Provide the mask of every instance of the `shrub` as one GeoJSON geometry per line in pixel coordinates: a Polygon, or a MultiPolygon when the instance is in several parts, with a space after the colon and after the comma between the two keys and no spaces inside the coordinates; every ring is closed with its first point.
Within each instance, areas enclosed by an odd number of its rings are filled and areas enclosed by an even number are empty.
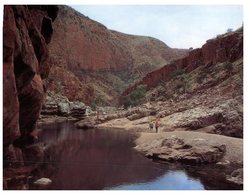
{"type": "Polygon", "coordinates": [[[196,80],[198,84],[202,84],[206,78],[207,78],[209,73],[209,69],[205,67],[202,67],[199,72],[196,78],[196,80]]]}
{"type": "Polygon", "coordinates": [[[183,69],[178,69],[174,71],[171,75],[171,77],[172,79],[177,77],[177,76],[181,75],[185,73],[185,70],[183,69]]]}
{"type": "Polygon", "coordinates": [[[137,106],[145,97],[147,90],[146,91],[146,86],[144,85],[138,85],[140,86],[136,86],[138,87],[128,95],[123,98],[123,103],[125,108],[129,107],[130,106],[137,106]]]}
{"type": "Polygon", "coordinates": [[[226,71],[230,74],[232,73],[233,69],[233,64],[229,62],[228,62],[224,64],[224,67],[226,71]]]}
{"type": "Polygon", "coordinates": [[[96,96],[90,106],[93,110],[96,110],[97,106],[101,106],[104,105],[104,100],[102,100],[102,99],[99,95],[97,96],[96,96]]]}

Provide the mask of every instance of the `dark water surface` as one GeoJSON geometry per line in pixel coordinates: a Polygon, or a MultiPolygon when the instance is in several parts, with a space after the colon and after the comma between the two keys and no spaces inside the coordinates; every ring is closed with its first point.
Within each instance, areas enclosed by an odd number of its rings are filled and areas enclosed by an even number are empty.
{"type": "MultiPolygon", "coordinates": [[[[153,162],[133,149],[135,136],[127,132],[116,130],[100,130],[96,129],[86,131],[75,129],[72,122],[65,122],[49,125],[42,125],[43,130],[40,135],[40,139],[45,145],[46,149],[45,156],[45,160],[41,167],[36,173],[37,178],[45,177],[49,178],[54,182],[46,189],[59,189],[98,190],[103,189],[126,190],[160,190],[189,189],[200,190],[205,188],[200,179],[189,174],[184,169],[180,169],[166,165],[153,162]]],[[[33,185],[31,188],[36,189],[33,185]]]]}

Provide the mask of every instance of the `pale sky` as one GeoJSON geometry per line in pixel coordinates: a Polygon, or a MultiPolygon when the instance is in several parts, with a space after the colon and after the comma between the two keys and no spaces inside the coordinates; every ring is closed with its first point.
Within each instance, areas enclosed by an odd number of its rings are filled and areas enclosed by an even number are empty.
{"type": "Polygon", "coordinates": [[[188,48],[192,47],[194,48],[201,47],[207,40],[212,38],[219,34],[225,33],[228,28],[236,29],[242,26],[243,20],[243,6],[239,5],[163,5],[69,5],[86,16],[101,23],[107,27],[107,28],[129,34],[149,36],[156,38],[164,42],[169,46],[173,48],[188,48]]]}

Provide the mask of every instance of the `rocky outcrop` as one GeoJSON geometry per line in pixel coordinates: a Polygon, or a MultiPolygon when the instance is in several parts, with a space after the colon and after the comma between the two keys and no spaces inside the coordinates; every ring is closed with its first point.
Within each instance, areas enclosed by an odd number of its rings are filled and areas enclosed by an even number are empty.
{"type": "Polygon", "coordinates": [[[242,128],[236,123],[242,123],[242,114],[238,113],[239,108],[239,102],[236,100],[230,99],[225,101],[221,102],[213,108],[205,106],[198,106],[192,109],[188,109],[184,111],[178,112],[173,113],[169,115],[163,116],[163,111],[159,113],[162,118],[162,124],[165,120],[165,125],[176,128],[182,127],[190,130],[194,130],[198,129],[212,125],[216,125],[216,134],[219,128],[219,134],[223,134],[228,135],[235,137],[242,137],[242,128]],[[235,131],[236,129],[236,136],[231,134],[223,128],[231,124],[236,125],[235,131]]]}
{"type": "Polygon", "coordinates": [[[210,67],[215,64],[222,62],[233,62],[243,57],[243,28],[239,29],[239,30],[219,36],[214,39],[208,40],[201,48],[190,51],[187,57],[176,60],[169,64],[148,74],[141,80],[134,85],[125,90],[123,94],[124,96],[130,94],[137,86],[142,84],[147,86],[147,89],[151,89],[157,86],[162,82],[166,82],[166,81],[170,80],[177,71],[183,71],[187,73],[192,71],[200,66],[210,67]]]}
{"type": "Polygon", "coordinates": [[[176,136],[172,136],[163,140],[159,147],[152,150],[151,150],[145,155],[149,158],[151,158],[155,160],[159,160],[171,162],[181,162],[187,164],[202,164],[215,163],[222,159],[225,153],[225,149],[226,149],[225,145],[216,145],[214,146],[208,145],[206,140],[202,139],[195,139],[192,141],[196,143],[191,144],[187,143],[182,139],[176,137],[176,136]]]}
{"type": "Polygon", "coordinates": [[[151,120],[154,120],[159,117],[160,119],[160,124],[159,131],[162,132],[173,131],[177,129],[183,129],[187,131],[193,131],[217,134],[235,137],[243,138],[243,110],[239,98],[232,99],[222,96],[225,99],[220,99],[211,95],[207,98],[203,93],[203,97],[199,96],[194,96],[189,99],[180,100],[176,102],[171,101],[147,103],[127,110],[119,111],[113,114],[107,114],[99,117],[99,127],[119,128],[132,130],[149,131],[148,127],[151,120]]]}
{"type": "Polygon", "coordinates": [[[177,131],[174,132],[170,132],[158,134],[142,133],[140,139],[139,137],[136,141],[137,146],[134,148],[142,152],[149,158],[156,160],[164,161],[169,162],[178,162],[188,164],[204,164],[224,162],[241,164],[243,163],[242,156],[243,147],[242,144],[242,139],[226,137],[226,136],[217,135],[202,133],[191,132],[177,131]]]}
{"type": "MultiPolygon", "coordinates": [[[[221,181],[225,180],[232,189],[242,189],[243,187],[243,139],[229,137],[218,135],[213,135],[204,133],[190,132],[176,131],[174,132],[169,132],[157,134],[145,133],[141,133],[141,136],[136,141],[137,146],[134,148],[139,151],[140,151],[149,158],[159,162],[173,163],[178,162],[181,164],[186,164],[185,169],[195,174],[201,175],[201,181],[208,184],[209,178],[209,174],[205,174],[212,171],[221,173],[221,181]],[[189,165],[202,165],[200,166],[187,166],[189,165]]],[[[217,179],[210,174],[211,181],[217,179]]],[[[219,189],[222,187],[218,184],[215,189],[219,189]]],[[[223,190],[227,188],[223,186],[223,190]]]]}
{"type": "Polygon", "coordinates": [[[10,6],[8,5],[4,7],[3,36],[3,86],[4,90],[3,97],[3,110],[4,112],[3,117],[4,125],[3,123],[4,156],[8,155],[8,147],[19,136],[25,137],[35,128],[36,122],[39,116],[44,96],[45,91],[42,80],[47,77],[50,68],[48,54],[47,44],[50,42],[53,31],[52,24],[56,17],[58,10],[56,6],[41,6],[37,5],[33,6],[20,6],[22,5],[10,6]]]}
{"type": "Polygon", "coordinates": [[[231,182],[232,183],[238,184],[239,185],[243,185],[243,168],[239,168],[241,169],[234,170],[231,174],[226,177],[227,181],[231,182]]]}
{"type": "Polygon", "coordinates": [[[67,116],[71,116],[77,118],[84,118],[86,113],[86,107],[84,103],[78,101],[74,102],[70,102],[67,97],[48,91],[46,97],[45,102],[42,108],[41,114],[44,115],[50,115],[67,116]]]}
{"type": "MultiPolygon", "coordinates": [[[[62,67],[58,67],[57,61],[51,60],[52,67],[48,79],[46,79],[46,83],[45,83],[49,91],[52,91],[57,94],[60,94],[67,97],[70,101],[82,101],[88,105],[90,105],[93,100],[92,96],[93,97],[95,96],[94,87],[91,83],[85,84],[85,82],[83,82],[70,71],[62,67]]],[[[86,78],[83,79],[87,80],[86,78]]]]}

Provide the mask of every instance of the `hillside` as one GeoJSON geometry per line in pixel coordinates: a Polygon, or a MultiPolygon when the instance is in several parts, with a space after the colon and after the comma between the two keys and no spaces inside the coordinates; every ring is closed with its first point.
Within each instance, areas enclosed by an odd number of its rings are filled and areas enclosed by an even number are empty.
{"type": "Polygon", "coordinates": [[[153,38],[140,36],[128,35],[107,29],[104,25],[92,20],[69,7],[65,6],[59,6],[59,11],[58,16],[54,24],[54,35],[49,48],[51,56],[51,72],[47,81],[47,89],[66,96],[71,100],[79,100],[89,104],[95,103],[108,105],[109,104],[117,103],[117,96],[131,83],[141,78],[149,72],[168,63],[173,59],[180,57],[186,54],[186,50],[172,49],[162,42],[153,38]],[[89,93],[94,98],[89,99],[89,93]]]}
{"type": "Polygon", "coordinates": [[[121,102],[129,98],[131,94],[136,91],[137,87],[141,85],[146,86],[147,90],[146,96],[143,101],[145,107],[149,106],[145,113],[136,118],[141,118],[150,114],[149,110],[154,112],[161,118],[161,122],[164,127],[163,131],[172,130],[176,128],[185,128],[188,130],[207,132],[227,135],[237,137],[243,137],[243,27],[236,31],[224,34],[208,41],[200,49],[196,49],[190,52],[188,56],[177,60],[157,70],[151,72],[138,82],[126,90],[121,98],[121,102]]]}

